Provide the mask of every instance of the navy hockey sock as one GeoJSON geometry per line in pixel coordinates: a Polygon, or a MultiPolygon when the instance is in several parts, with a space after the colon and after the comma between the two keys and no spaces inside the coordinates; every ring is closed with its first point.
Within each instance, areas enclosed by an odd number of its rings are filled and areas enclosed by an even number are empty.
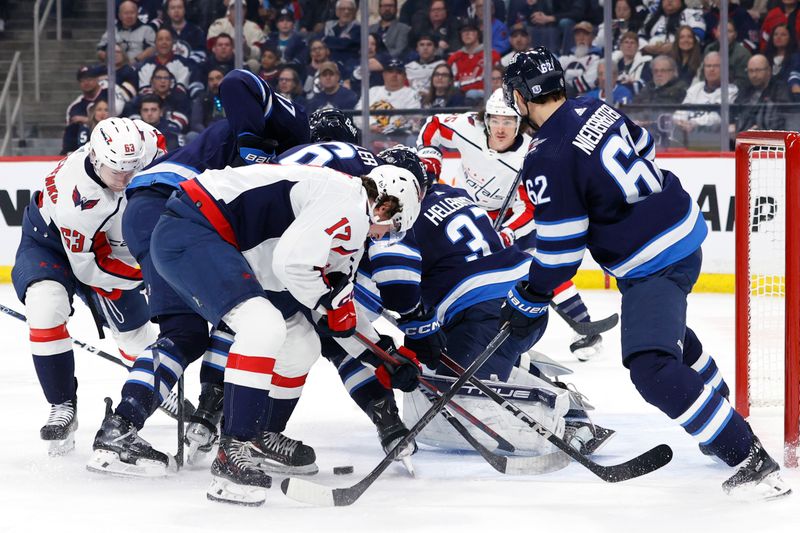
{"type": "Polygon", "coordinates": [[[577,290],[570,281],[569,286],[555,294],[552,301],[556,308],[577,322],[585,322],[590,321],[590,316],[587,308],[577,290]]]}
{"type": "Polygon", "coordinates": [[[224,379],[224,372],[230,347],[233,342],[233,334],[213,328],[211,334],[208,347],[203,356],[202,364],[200,372],[200,379],[201,383],[211,383],[222,384],[224,379]]]}
{"type": "Polygon", "coordinates": [[[373,371],[358,360],[347,355],[338,367],[339,376],[348,393],[356,404],[366,413],[368,413],[368,406],[371,401],[381,398],[391,393],[379,383],[373,371]]]}
{"type": "Polygon", "coordinates": [[[291,399],[277,399],[269,397],[266,404],[264,425],[262,430],[279,433],[284,431],[287,423],[298,402],[299,398],[291,399]]]}
{"type": "Polygon", "coordinates": [[[264,427],[266,408],[269,398],[266,390],[225,382],[224,387],[224,394],[225,400],[223,410],[224,421],[223,434],[241,440],[253,440],[258,434],[260,429],[264,427]],[[234,400],[240,407],[233,409],[234,400]],[[247,406],[247,409],[242,409],[241,406],[247,406]]]}
{"type": "Polygon", "coordinates": [[[627,361],[632,381],[643,398],[677,422],[700,443],[729,465],[737,465],[747,457],[752,440],[752,433],[745,421],[718,391],[705,384],[699,374],[670,355],[662,352],[641,352],[630,357],[627,361]]]}
{"type": "Polygon", "coordinates": [[[684,364],[688,365],[700,375],[705,384],[715,389],[725,398],[729,398],[730,390],[714,360],[709,354],[703,351],[702,344],[692,330],[687,327],[684,340],[683,355],[683,360],[684,364]]]}
{"type": "Polygon", "coordinates": [[[75,398],[74,361],[74,353],[72,349],[72,341],[65,324],[53,328],[43,329],[30,328],[30,338],[34,365],[38,379],[48,402],[52,404],[60,404],[75,398]]]}

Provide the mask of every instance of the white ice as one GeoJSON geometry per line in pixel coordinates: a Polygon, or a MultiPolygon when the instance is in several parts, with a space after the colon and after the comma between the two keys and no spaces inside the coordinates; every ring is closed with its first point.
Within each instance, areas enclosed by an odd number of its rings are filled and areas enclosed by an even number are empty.
{"type": "MultiPolygon", "coordinates": [[[[413,458],[418,477],[411,479],[395,464],[352,506],[343,508],[314,508],[291,501],[281,493],[276,479],[263,507],[254,509],[208,502],[205,496],[210,460],[165,479],[141,480],[110,477],[88,472],[84,466],[91,453],[91,441],[102,420],[105,395],[118,402],[124,370],[76,347],[80,423],[74,452],[62,458],[50,458],[37,434],[49,410],[39,387],[29,352],[26,325],[5,315],[0,320],[3,343],[0,383],[0,532],[248,532],[293,533],[301,531],[367,533],[403,531],[467,532],[528,531],[533,533],[656,532],[797,532],[800,527],[800,494],[773,502],[741,503],[723,494],[720,485],[733,471],[700,455],[695,442],[670,420],[641,399],[620,364],[618,328],[605,335],[605,353],[598,359],[579,364],[568,352],[571,334],[564,323],[553,316],[548,332],[536,348],[574,369],[573,380],[597,408],[594,420],[619,432],[595,460],[604,464],[620,463],[660,443],[668,443],[676,453],[673,462],[655,473],[623,483],[608,485],[575,463],[560,471],[540,477],[516,477],[499,475],[476,454],[457,455],[424,448],[413,458]]],[[[369,472],[383,457],[372,424],[347,396],[331,364],[321,359],[313,369],[287,433],[315,447],[321,472],[315,480],[333,486],[350,486],[369,472]],[[333,477],[333,466],[355,465],[354,475],[333,477]]],[[[733,295],[691,295],[688,319],[732,386],[734,372],[733,295]]],[[[776,410],[751,417],[751,423],[773,456],[781,456],[781,419],[776,410]]],[[[175,422],[157,412],[141,433],[160,450],[176,451],[175,422]]],[[[80,302],[68,329],[76,338],[114,352],[113,342],[99,341],[88,313],[80,302]]],[[[584,296],[595,319],[620,310],[616,291],[584,291],[584,296]]],[[[187,397],[196,403],[199,388],[197,366],[188,370],[187,397]]],[[[0,302],[22,311],[9,285],[1,285],[0,302]]],[[[783,470],[784,478],[800,491],[800,472],[783,470]]]]}

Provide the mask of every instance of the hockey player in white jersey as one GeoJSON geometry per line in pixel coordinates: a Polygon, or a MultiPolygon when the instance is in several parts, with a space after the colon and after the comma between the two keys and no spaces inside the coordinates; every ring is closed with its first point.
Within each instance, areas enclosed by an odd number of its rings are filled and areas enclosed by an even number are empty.
{"type": "MultiPolygon", "coordinates": [[[[520,129],[521,120],[517,114],[504,103],[502,89],[497,89],[488,100],[483,113],[470,112],[462,114],[437,114],[427,120],[417,139],[418,152],[428,172],[440,179],[442,164],[442,149],[458,151],[460,158],[453,185],[466,191],[470,198],[487,212],[493,221],[500,217],[504,219],[499,232],[505,246],[515,245],[531,253],[535,240],[534,205],[525,188],[518,183],[517,176],[531,142],[531,137],[520,129]],[[509,194],[515,194],[506,213],[500,212],[509,194]]],[[[553,302],[560,310],[576,321],[590,321],[590,315],[573,283],[569,281],[557,289],[553,302]]],[[[578,336],[570,344],[570,349],[580,361],[585,361],[602,351],[602,339],[600,335],[578,336]]]]}
{"type": "Polygon", "coordinates": [[[77,294],[90,305],[98,304],[105,316],[99,319],[109,326],[124,359],[131,360],[155,340],[156,334],[149,324],[146,300],[141,292],[142,276],[135,263],[124,261],[130,257],[121,238],[113,235],[125,205],[123,191],[132,177],[147,161],[144,135],[130,119],[110,118],[100,122],[93,131],[89,143],[62,160],[44,180],[43,190],[35,193],[24,214],[21,240],[12,272],[12,280],[18,297],[25,305],[35,369],[46,398],[51,405],[50,417],[40,433],[42,439],[49,442],[51,456],[66,453],[74,447],[74,433],[77,429],[76,402],[77,381],[74,375],[74,357],[67,322],[72,312],[73,297],[77,294]]]}

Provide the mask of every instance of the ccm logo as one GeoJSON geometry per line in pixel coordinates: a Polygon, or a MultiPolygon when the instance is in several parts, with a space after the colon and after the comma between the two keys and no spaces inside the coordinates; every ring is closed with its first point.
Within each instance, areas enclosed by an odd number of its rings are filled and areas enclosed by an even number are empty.
{"type": "Polygon", "coordinates": [[[410,327],[405,330],[405,333],[410,336],[419,335],[425,335],[430,334],[434,332],[440,328],[439,322],[432,322],[434,323],[424,324],[417,327],[410,327]]]}

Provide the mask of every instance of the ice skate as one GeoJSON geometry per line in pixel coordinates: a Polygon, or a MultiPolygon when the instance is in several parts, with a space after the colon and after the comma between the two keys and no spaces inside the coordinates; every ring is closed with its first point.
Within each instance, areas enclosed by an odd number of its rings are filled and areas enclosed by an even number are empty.
{"type": "Polygon", "coordinates": [[[266,489],[271,488],[271,477],[257,465],[261,454],[251,441],[241,441],[229,436],[222,436],[216,457],[211,466],[212,481],[207,492],[207,499],[215,501],[250,506],[259,506],[264,503],[266,496],[266,489]]]}
{"type": "Polygon", "coordinates": [[[48,454],[53,457],[64,455],[74,449],[75,444],[74,435],[78,428],[78,423],[76,410],[77,404],[77,399],[75,398],[60,404],[51,404],[50,414],[46,423],[40,430],[40,437],[49,444],[48,454]]]}
{"type": "Polygon", "coordinates": [[[266,472],[290,475],[315,475],[319,470],[315,463],[316,457],[314,449],[298,440],[292,439],[278,432],[264,432],[251,444],[258,449],[259,454],[254,457],[259,466],[266,472]]]}
{"type": "Polygon", "coordinates": [[[603,347],[601,335],[597,334],[596,335],[582,336],[576,336],[570,346],[570,350],[576,357],[580,361],[585,362],[595,357],[601,353],[603,347]]]}
{"type": "MultiPolygon", "coordinates": [[[[408,434],[408,429],[400,418],[398,409],[393,399],[387,398],[371,401],[368,407],[370,417],[376,427],[383,451],[387,454],[408,434]]],[[[414,476],[414,469],[409,457],[417,451],[416,441],[411,441],[398,455],[396,460],[401,461],[410,474],[414,476]]]]}
{"type": "Polygon", "coordinates": [[[770,457],[757,437],[753,435],[753,441],[748,456],[738,469],[736,473],[723,483],[722,487],[726,494],[743,499],[774,499],[789,495],[792,489],[783,480],[780,475],[780,468],[777,462],[770,457]]]}
{"type": "Polygon", "coordinates": [[[112,403],[110,399],[106,398],[106,415],[100,428],[95,437],[93,445],[94,452],[87,465],[88,470],[98,472],[133,477],[162,477],[167,475],[167,471],[172,461],[170,456],[155,449],[137,434],[137,430],[132,423],[120,416],[113,413],[111,407],[112,403]]]}
{"type": "Polygon", "coordinates": [[[563,440],[583,455],[590,455],[595,453],[611,440],[616,433],[615,431],[598,425],[594,425],[586,421],[567,420],[566,422],[563,440]]]}
{"type": "Polygon", "coordinates": [[[211,451],[218,440],[219,426],[222,416],[223,388],[220,384],[203,384],[197,409],[191,417],[185,433],[185,442],[188,448],[186,461],[190,464],[195,464],[211,451]]]}

